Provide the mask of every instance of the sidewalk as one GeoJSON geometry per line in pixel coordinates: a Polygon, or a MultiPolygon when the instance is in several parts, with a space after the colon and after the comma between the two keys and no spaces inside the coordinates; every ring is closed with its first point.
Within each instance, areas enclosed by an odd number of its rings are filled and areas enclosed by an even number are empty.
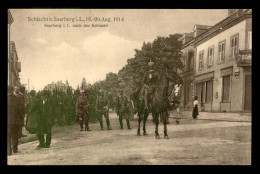
{"type": "MultiPolygon", "coordinates": [[[[197,118],[197,120],[207,120],[222,121],[239,122],[251,122],[252,117],[251,114],[252,113],[231,113],[225,112],[227,113],[205,112],[199,112],[199,114],[197,118]]],[[[180,119],[192,119],[192,111],[180,111],[180,119]]],[[[177,118],[177,114],[176,111],[172,111],[170,115],[171,118],[177,118]]]]}

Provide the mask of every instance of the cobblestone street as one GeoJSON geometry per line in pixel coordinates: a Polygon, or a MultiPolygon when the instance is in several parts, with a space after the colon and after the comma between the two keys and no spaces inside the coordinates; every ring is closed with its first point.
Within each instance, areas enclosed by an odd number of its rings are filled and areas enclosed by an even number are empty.
{"type": "MultiPolygon", "coordinates": [[[[132,130],[126,129],[126,123],[124,119],[124,130],[120,130],[119,125],[118,118],[115,113],[110,113],[110,119],[113,130],[100,130],[99,123],[90,124],[92,132],[79,132],[79,125],[75,124],[70,126],[54,127],[51,148],[47,149],[46,148],[40,149],[37,148],[38,140],[19,145],[19,149],[18,153],[8,157],[8,164],[11,165],[194,165],[198,164],[203,165],[251,165],[251,123],[249,119],[252,116],[240,116],[242,120],[230,121],[217,121],[205,119],[207,115],[211,115],[213,113],[200,113],[201,119],[194,120],[189,117],[183,112],[180,120],[180,124],[176,125],[174,117],[175,113],[171,114],[170,123],[168,126],[168,134],[170,139],[163,139],[163,125],[159,124],[159,131],[161,139],[155,139],[154,132],[155,127],[152,122],[152,118],[150,115],[147,124],[147,136],[137,136],[137,121],[136,117],[131,123],[132,130]],[[203,114],[205,120],[201,118],[203,114]]],[[[230,119],[237,117],[240,114],[229,114],[230,119]]]]}

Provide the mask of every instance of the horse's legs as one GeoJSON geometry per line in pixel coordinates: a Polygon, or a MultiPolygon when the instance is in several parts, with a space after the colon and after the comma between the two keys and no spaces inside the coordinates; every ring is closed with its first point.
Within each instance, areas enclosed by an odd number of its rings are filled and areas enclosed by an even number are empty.
{"type": "Polygon", "coordinates": [[[144,114],[143,121],[143,135],[147,135],[146,130],[146,126],[145,128],[146,124],[146,121],[149,114],[149,112],[145,112],[144,114]]]}
{"type": "Polygon", "coordinates": [[[164,116],[164,121],[163,119],[164,127],[164,138],[169,139],[167,132],[167,120],[169,115],[168,115],[167,111],[162,113],[164,116]]]}
{"type": "Polygon", "coordinates": [[[141,120],[141,115],[142,114],[138,113],[138,126],[137,135],[140,136],[140,125],[142,118],[141,120]]]}
{"type": "Polygon", "coordinates": [[[156,138],[156,139],[160,139],[160,137],[158,133],[159,117],[159,113],[155,113],[155,126],[156,124],[155,132],[156,136],[155,134],[156,138]]]}

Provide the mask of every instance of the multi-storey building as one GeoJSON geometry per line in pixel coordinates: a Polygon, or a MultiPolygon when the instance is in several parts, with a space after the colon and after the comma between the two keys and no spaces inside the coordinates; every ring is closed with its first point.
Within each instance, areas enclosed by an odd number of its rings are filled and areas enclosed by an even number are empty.
{"type": "Polygon", "coordinates": [[[9,58],[10,58],[8,62],[9,62],[8,72],[9,76],[8,79],[9,77],[9,85],[20,87],[21,85],[20,81],[19,72],[21,72],[21,62],[18,62],[18,57],[14,41],[10,41],[9,49],[10,53],[9,58]]]}
{"type": "Polygon", "coordinates": [[[195,38],[193,43],[196,49],[195,70],[194,82],[195,92],[199,99],[200,107],[202,111],[251,111],[251,98],[252,94],[251,87],[251,60],[252,38],[252,11],[247,9],[241,9],[237,10],[229,10],[229,16],[195,38]]]}
{"type": "Polygon", "coordinates": [[[184,65],[184,69],[179,73],[182,78],[183,83],[181,87],[181,107],[184,109],[188,109],[192,108],[192,103],[194,95],[194,64],[195,66],[194,60],[196,54],[196,50],[194,46],[194,42],[196,37],[210,28],[210,26],[203,25],[199,25],[195,24],[193,32],[189,33],[184,33],[182,37],[178,39],[180,40],[178,41],[182,41],[182,45],[181,50],[183,54],[182,60],[184,65]]]}

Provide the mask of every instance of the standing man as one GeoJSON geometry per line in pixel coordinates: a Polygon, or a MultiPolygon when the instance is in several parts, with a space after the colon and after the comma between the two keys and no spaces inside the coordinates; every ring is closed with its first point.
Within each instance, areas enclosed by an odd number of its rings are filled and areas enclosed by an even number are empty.
{"type": "Polygon", "coordinates": [[[141,94],[143,95],[144,92],[145,109],[148,109],[149,107],[150,102],[150,98],[153,93],[156,86],[160,78],[159,73],[153,69],[154,62],[150,61],[148,64],[149,70],[145,72],[143,79],[143,88],[141,94]]]}
{"type": "Polygon", "coordinates": [[[16,96],[14,94],[14,89],[12,86],[8,86],[8,142],[7,140],[8,148],[8,152],[7,150],[8,155],[11,155],[13,153],[17,153],[18,149],[18,133],[19,129],[18,125],[19,120],[17,116],[19,111],[18,108],[18,100],[16,96]]]}
{"type": "Polygon", "coordinates": [[[23,92],[25,92],[25,88],[23,87],[15,87],[15,93],[14,93],[16,96],[18,100],[17,107],[19,108],[18,117],[19,121],[18,126],[19,133],[18,131],[18,138],[25,137],[27,136],[22,133],[22,129],[24,125],[25,110],[26,106],[25,105],[25,101],[24,94],[20,92],[20,90],[21,88],[23,92]]]}
{"type": "Polygon", "coordinates": [[[116,104],[116,113],[118,114],[119,118],[120,128],[123,129],[123,121],[122,121],[125,117],[126,119],[128,129],[132,129],[130,127],[129,116],[128,118],[129,112],[128,114],[129,110],[128,101],[126,97],[124,96],[123,95],[123,91],[121,88],[119,91],[120,95],[117,97],[116,104]]]}
{"type": "Polygon", "coordinates": [[[51,141],[51,136],[52,128],[54,120],[53,113],[54,109],[52,97],[51,99],[50,95],[50,91],[44,91],[43,90],[42,95],[38,102],[38,110],[39,114],[37,120],[37,126],[38,124],[37,132],[39,143],[38,147],[43,148],[43,147],[48,148],[50,147],[51,141]],[[46,140],[45,142],[44,134],[46,134],[46,140]]]}
{"type": "Polygon", "coordinates": [[[111,125],[110,127],[109,114],[108,100],[107,96],[104,96],[104,92],[101,88],[99,91],[99,93],[97,97],[96,106],[96,110],[98,115],[99,123],[100,121],[101,130],[105,130],[103,128],[103,114],[106,120],[107,128],[108,130],[112,130],[111,125]]]}
{"type": "Polygon", "coordinates": [[[83,124],[85,124],[85,131],[91,131],[88,124],[88,112],[89,100],[88,102],[87,98],[84,93],[84,90],[80,90],[80,94],[77,99],[76,106],[76,113],[78,120],[79,118],[80,124],[80,131],[83,131],[83,124]]]}

